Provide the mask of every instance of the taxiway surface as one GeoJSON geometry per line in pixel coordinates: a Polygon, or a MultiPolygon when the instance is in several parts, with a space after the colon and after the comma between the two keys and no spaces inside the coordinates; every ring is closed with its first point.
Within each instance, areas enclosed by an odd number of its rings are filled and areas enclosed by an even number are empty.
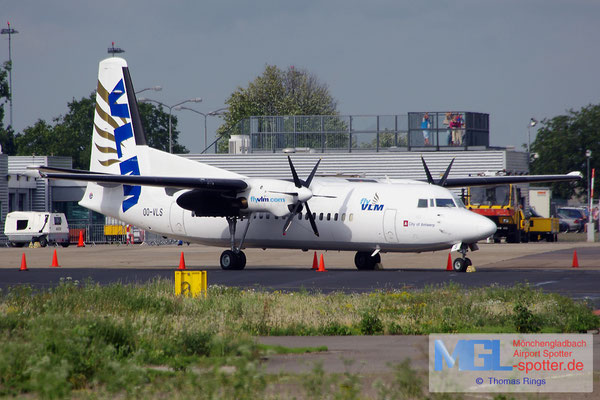
{"type": "Polygon", "coordinates": [[[382,258],[385,270],[379,271],[357,271],[353,265],[353,252],[324,252],[326,271],[319,273],[311,270],[313,253],[294,250],[274,250],[246,249],[248,264],[244,271],[222,271],[217,263],[222,249],[197,245],[185,246],[124,246],[106,245],[64,248],[0,249],[0,287],[28,284],[37,287],[53,286],[66,277],[82,281],[88,279],[103,284],[117,282],[132,283],[149,281],[158,277],[172,279],[183,251],[188,269],[207,269],[209,284],[282,290],[354,291],[361,292],[382,289],[418,288],[452,282],[469,287],[479,287],[493,285],[508,286],[523,283],[576,298],[587,298],[600,308],[600,244],[582,242],[507,244],[480,244],[481,250],[469,254],[476,268],[476,273],[458,273],[445,270],[449,252],[433,252],[417,254],[384,254],[382,258]],[[26,255],[29,271],[19,271],[22,253],[26,255]],[[54,249],[57,251],[60,268],[50,268],[54,249]],[[572,268],[573,252],[577,252],[579,268],[572,268]]]}

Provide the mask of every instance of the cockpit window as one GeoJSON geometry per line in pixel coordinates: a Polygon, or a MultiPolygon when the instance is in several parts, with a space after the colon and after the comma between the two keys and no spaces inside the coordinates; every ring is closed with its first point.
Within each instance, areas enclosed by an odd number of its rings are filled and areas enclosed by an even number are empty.
{"type": "Polygon", "coordinates": [[[437,198],[435,199],[436,203],[436,207],[455,207],[455,205],[453,199],[443,199],[437,198]]]}
{"type": "Polygon", "coordinates": [[[458,208],[466,208],[463,202],[460,197],[457,196],[453,194],[453,198],[455,203],[458,208]]]}
{"type": "Polygon", "coordinates": [[[428,206],[428,200],[426,199],[419,199],[418,202],[418,208],[427,208],[428,206]]]}

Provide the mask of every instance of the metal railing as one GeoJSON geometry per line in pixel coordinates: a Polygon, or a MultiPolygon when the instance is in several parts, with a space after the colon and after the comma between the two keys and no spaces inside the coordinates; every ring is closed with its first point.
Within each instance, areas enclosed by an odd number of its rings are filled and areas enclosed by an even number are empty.
{"type": "MultiPolygon", "coordinates": [[[[77,244],[79,239],[80,231],[83,235],[83,239],[86,244],[128,244],[127,233],[107,234],[106,225],[102,224],[87,224],[69,223],[69,235],[71,244],[77,244]]],[[[156,245],[175,244],[179,241],[155,233],[133,227],[133,243],[145,243],[149,245],[156,245]]]]}
{"type": "Polygon", "coordinates": [[[335,116],[257,116],[242,120],[231,133],[249,136],[250,142],[250,152],[256,153],[265,152],[279,152],[287,148],[299,151],[327,152],[380,151],[395,151],[461,149],[489,147],[489,115],[484,113],[462,112],[418,112],[401,115],[357,115],[335,116]],[[452,117],[458,121],[451,124],[452,117]]]}

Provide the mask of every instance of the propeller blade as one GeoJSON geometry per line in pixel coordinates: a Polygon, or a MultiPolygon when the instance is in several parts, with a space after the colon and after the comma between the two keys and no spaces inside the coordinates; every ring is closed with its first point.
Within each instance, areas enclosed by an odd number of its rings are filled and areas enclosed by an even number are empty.
{"type": "Polygon", "coordinates": [[[297,188],[301,188],[302,186],[302,185],[299,179],[296,171],[291,160],[290,156],[288,156],[288,159],[292,174],[293,175],[294,183],[297,188]]]}
{"type": "Polygon", "coordinates": [[[439,183],[437,184],[440,186],[444,186],[448,177],[450,171],[454,161],[455,161],[455,158],[453,158],[451,162],[447,168],[439,183]]]}
{"type": "Polygon", "coordinates": [[[421,155],[421,158],[423,165],[427,178],[428,183],[431,184],[435,184],[435,183],[429,170],[425,161],[423,157],[421,155]]]}
{"type": "Polygon", "coordinates": [[[308,188],[310,185],[318,167],[321,161],[321,159],[320,158],[311,172],[309,176],[305,182],[305,186],[308,188]]]}
{"type": "Polygon", "coordinates": [[[313,194],[312,197],[316,197],[329,198],[337,198],[337,196],[329,195],[323,195],[313,194]]]}
{"type": "Polygon", "coordinates": [[[296,215],[297,215],[299,207],[301,206],[301,202],[297,202],[295,207],[293,211],[288,217],[284,225],[283,230],[283,235],[285,235],[291,224],[296,215]]]}
{"type": "Polygon", "coordinates": [[[308,205],[308,203],[305,203],[307,213],[308,213],[310,223],[313,230],[313,231],[318,238],[319,234],[319,233],[312,213],[308,205]]]}

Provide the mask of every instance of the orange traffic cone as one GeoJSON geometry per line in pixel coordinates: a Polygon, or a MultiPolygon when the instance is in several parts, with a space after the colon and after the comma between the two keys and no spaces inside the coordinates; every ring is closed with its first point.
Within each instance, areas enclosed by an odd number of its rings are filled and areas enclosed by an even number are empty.
{"type": "Polygon", "coordinates": [[[80,231],[79,234],[78,244],[77,247],[85,247],[84,241],[83,238],[83,231],[80,231]]]}
{"type": "Polygon", "coordinates": [[[577,253],[575,249],[573,253],[572,268],[578,268],[579,266],[577,255],[577,253]]]}
{"type": "Polygon", "coordinates": [[[55,248],[54,252],[52,262],[50,267],[60,267],[60,265],[58,263],[57,256],[57,252],[55,248]]]}
{"type": "Polygon", "coordinates": [[[453,270],[452,266],[452,262],[451,253],[449,253],[448,256],[447,262],[446,271],[451,271],[453,270]]]}
{"type": "Polygon", "coordinates": [[[20,271],[28,271],[26,260],[25,252],[24,254],[23,252],[22,257],[20,271]]]}
{"type": "Polygon", "coordinates": [[[313,270],[317,270],[318,268],[318,263],[317,254],[315,250],[314,254],[312,268],[313,270]]]}
{"type": "Polygon", "coordinates": [[[323,254],[321,254],[319,265],[317,272],[326,272],[327,270],[325,268],[323,254]]]}
{"type": "Polygon", "coordinates": [[[182,251],[181,253],[180,260],[178,269],[180,270],[184,270],[186,269],[184,257],[184,253],[182,251]]]}

